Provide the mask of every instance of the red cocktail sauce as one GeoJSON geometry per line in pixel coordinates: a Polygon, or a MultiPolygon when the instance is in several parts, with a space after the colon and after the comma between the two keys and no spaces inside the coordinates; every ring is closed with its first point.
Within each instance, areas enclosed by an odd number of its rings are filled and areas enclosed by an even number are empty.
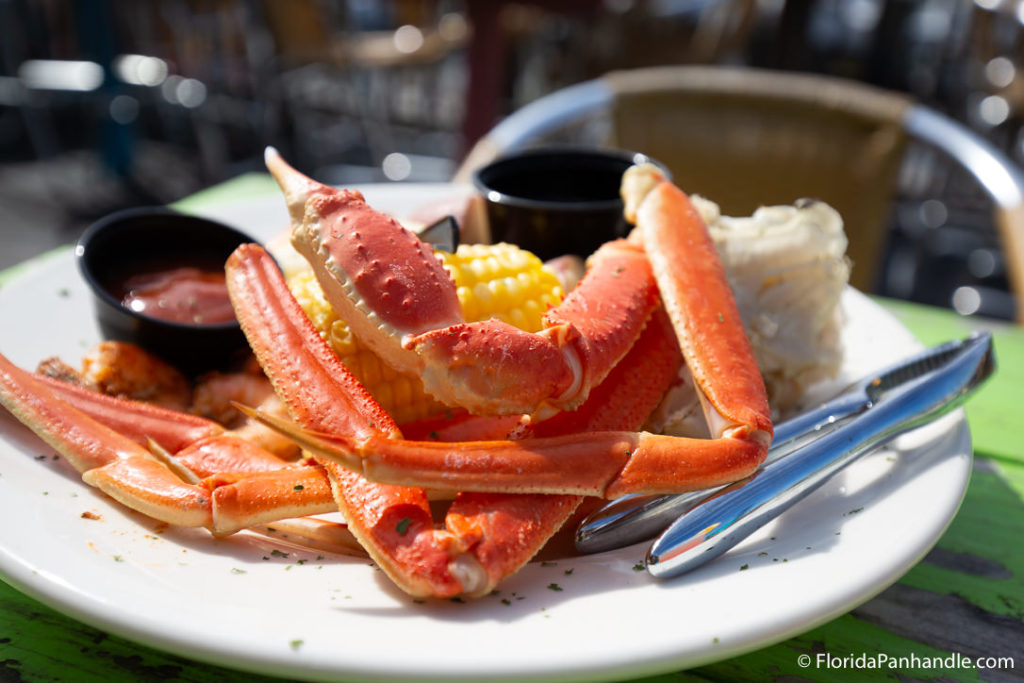
{"type": "Polygon", "coordinates": [[[121,288],[123,305],[145,316],[171,322],[190,324],[216,324],[234,321],[235,315],[230,302],[223,270],[205,269],[188,266],[162,269],[133,276],[124,281],[121,288]]]}

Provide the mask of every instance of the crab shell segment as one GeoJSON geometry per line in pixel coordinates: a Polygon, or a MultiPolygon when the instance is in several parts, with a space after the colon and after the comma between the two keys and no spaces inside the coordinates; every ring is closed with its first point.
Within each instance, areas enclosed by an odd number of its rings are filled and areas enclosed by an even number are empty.
{"type": "Polygon", "coordinates": [[[717,251],[700,215],[683,191],[665,179],[656,167],[646,164],[628,169],[622,182],[628,217],[632,217],[657,281],[661,299],[672,322],[684,357],[705,402],[704,411],[712,435],[753,441],[768,447],[772,436],[772,425],[765,386],[717,251]]]}

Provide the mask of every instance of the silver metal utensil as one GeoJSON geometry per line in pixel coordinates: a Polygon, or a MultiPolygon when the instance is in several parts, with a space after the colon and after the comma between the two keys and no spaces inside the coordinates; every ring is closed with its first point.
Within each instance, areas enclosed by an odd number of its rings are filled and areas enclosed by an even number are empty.
{"type": "Polygon", "coordinates": [[[955,408],[992,373],[994,366],[991,335],[980,332],[950,348],[947,344],[929,363],[933,366],[922,373],[920,368],[907,367],[904,372],[888,373],[867,384],[865,389],[869,403],[863,410],[823,436],[808,441],[785,457],[768,464],[746,479],[721,489],[679,518],[653,544],[646,558],[648,572],[659,578],[678,576],[717,557],[798,502],[859,457],[894,437],[931,421],[955,408]]]}
{"type": "MultiPolygon", "coordinates": [[[[796,417],[775,426],[773,444],[762,466],[767,466],[813,440],[818,439],[842,426],[872,405],[879,387],[892,388],[913,380],[942,365],[962,350],[964,342],[958,340],[924,350],[883,369],[871,373],[848,387],[833,399],[796,417]]],[[[575,536],[575,548],[582,553],[603,552],[653,538],[664,530],[675,520],[723,488],[676,494],[631,495],[612,501],[590,515],[580,523],[575,536]]]]}

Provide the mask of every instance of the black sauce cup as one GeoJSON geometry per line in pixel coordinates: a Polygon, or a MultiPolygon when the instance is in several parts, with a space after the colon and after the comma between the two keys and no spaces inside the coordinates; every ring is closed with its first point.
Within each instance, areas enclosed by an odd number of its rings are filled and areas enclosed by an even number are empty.
{"type": "Polygon", "coordinates": [[[77,244],[76,255],[80,273],[92,291],[96,316],[103,338],[135,343],[163,358],[188,374],[195,375],[209,370],[226,368],[248,347],[237,320],[208,324],[179,323],[158,319],[133,310],[122,303],[120,289],[127,278],[163,264],[186,265],[220,269],[237,246],[254,240],[241,232],[218,222],[161,208],[124,210],[107,216],[88,228],[77,244]]]}
{"type": "Polygon", "coordinates": [[[648,162],[656,164],[667,173],[662,165],[643,154],[611,149],[557,147],[531,150],[503,157],[477,170],[473,176],[474,187],[484,196],[492,242],[512,242],[546,260],[566,254],[587,257],[603,243],[626,235],[630,227],[623,217],[623,204],[619,192],[622,175],[631,165],[648,162]]]}

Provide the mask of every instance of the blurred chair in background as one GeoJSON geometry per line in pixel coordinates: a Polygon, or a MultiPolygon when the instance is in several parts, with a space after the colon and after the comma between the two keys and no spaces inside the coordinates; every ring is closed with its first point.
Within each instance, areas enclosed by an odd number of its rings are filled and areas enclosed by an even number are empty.
{"type": "MultiPolygon", "coordinates": [[[[1018,164],[1024,157],[1024,0],[287,0],[165,0],[149,3],[0,0],[0,210],[9,234],[58,233],[21,253],[27,255],[68,239],[93,217],[129,204],[166,202],[247,171],[260,171],[263,145],[277,145],[304,171],[336,184],[398,180],[446,180],[473,144],[506,114],[559,89],[607,74],[661,65],[737,65],[838,75],[904,93],[969,126],[1018,164]],[[25,75],[39,65],[101,74],[87,89],[39,88],[25,75]],[[109,15],[91,38],[118,49],[112,60],[88,55],[80,31],[82,14],[98,8],[109,15]],[[100,163],[99,140],[103,127],[131,136],[121,158],[119,177],[100,163]]],[[[714,163],[691,183],[684,166],[675,170],[681,181],[744,212],[756,201],[791,201],[794,195],[825,195],[829,184],[857,191],[861,200],[844,212],[859,236],[854,236],[858,284],[887,295],[1004,318],[1015,316],[1010,281],[1019,290],[1019,258],[992,219],[992,189],[945,147],[916,142],[899,113],[915,108],[900,96],[873,96],[794,116],[790,103],[767,82],[751,101],[728,91],[714,94],[742,135],[715,151],[700,128],[719,124],[718,116],[663,91],[631,95],[629,104],[594,119],[589,140],[634,147],[651,143],[715,157],[790,158],[783,178],[744,167],[763,198],[735,197],[744,184],[714,177],[714,163]],[[671,99],[693,119],[687,130],[626,124],[624,118],[649,116],[671,99]],[[784,133],[758,136],[738,107],[761,106],[766,125],[784,133]],[[781,182],[791,175],[798,186],[787,192],[781,182]],[[888,231],[860,228],[888,224],[888,231]]],[[[624,94],[643,87],[625,79],[614,85],[624,94]]]]}
{"type": "Polygon", "coordinates": [[[908,143],[915,141],[940,151],[971,174],[990,197],[992,222],[1001,238],[1013,288],[1020,304],[1024,275],[1024,177],[1001,153],[959,124],[899,94],[829,77],[739,68],[681,66],[619,71],[543,97],[507,117],[471,150],[456,177],[464,181],[474,169],[505,152],[551,143],[600,144],[643,152],[667,164],[680,187],[718,202],[725,214],[744,215],[764,204],[790,203],[801,197],[821,198],[836,207],[844,217],[854,266],[852,284],[865,291],[874,292],[884,269],[890,218],[908,143]]]}

